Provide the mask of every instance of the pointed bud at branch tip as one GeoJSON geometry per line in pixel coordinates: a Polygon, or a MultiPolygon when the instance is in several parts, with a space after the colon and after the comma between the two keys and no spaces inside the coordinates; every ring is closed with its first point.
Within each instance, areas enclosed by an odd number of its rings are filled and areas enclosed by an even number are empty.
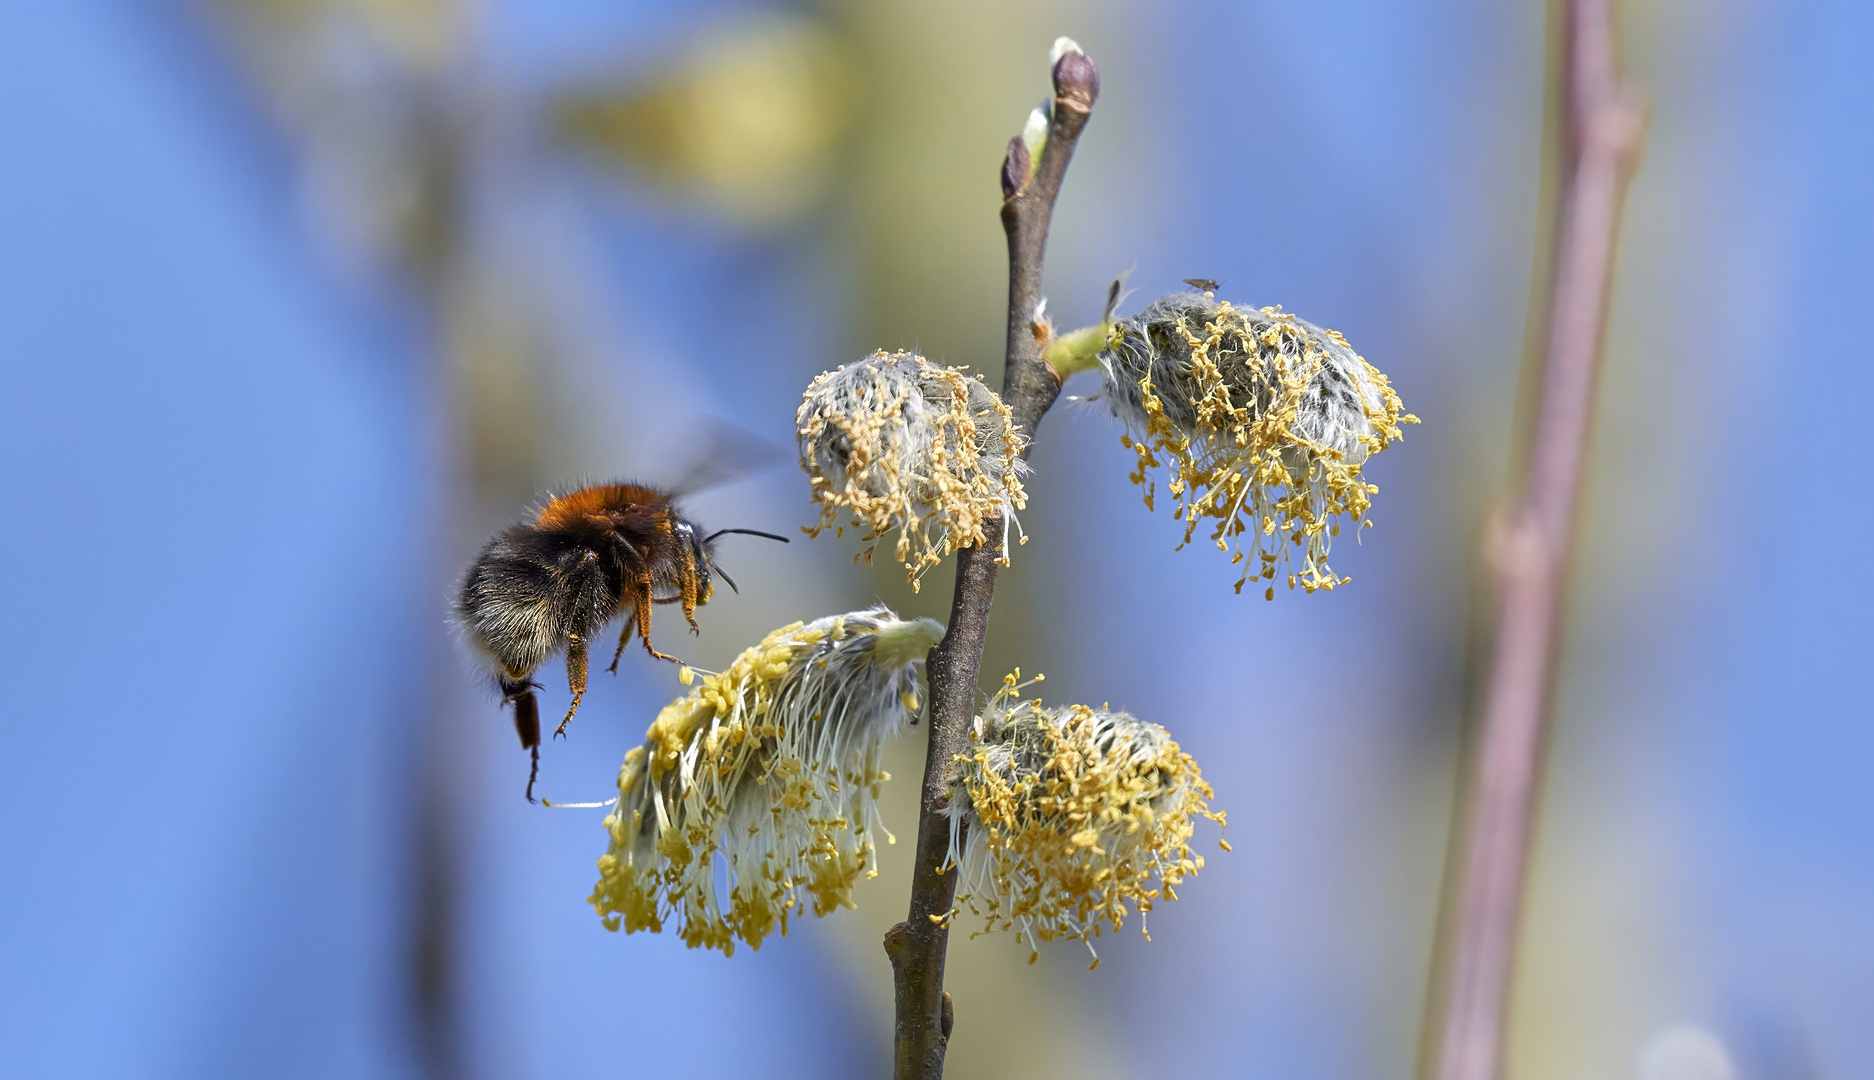
{"type": "Polygon", "coordinates": [[[1088,113],[1098,98],[1100,87],[1099,75],[1093,62],[1071,38],[1064,37],[1057,39],[1051,52],[1052,76],[1056,99],[1077,112],[1088,113]]]}

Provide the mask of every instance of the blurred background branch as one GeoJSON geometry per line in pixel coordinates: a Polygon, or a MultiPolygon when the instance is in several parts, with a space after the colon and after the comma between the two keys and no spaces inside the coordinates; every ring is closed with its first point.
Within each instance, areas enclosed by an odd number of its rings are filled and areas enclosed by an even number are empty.
{"type": "Polygon", "coordinates": [[[1450,945],[1442,978],[1434,1076],[1439,1080],[1495,1080],[1503,1075],[1503,1044],[1523,901],[1559,657],[1564,591],[1573,547],[1624,192],[1639,155],[1645,116],[1637,91],[1620,79],[1614,64],[1611,0],[1565,0],[1562,128],[1566,138],[1550,297],[1544,313],[1548,333],[1525,471],[1513,500],[1487,526],[1484,557],[1494,572],[1497,612],[1482,696],[1482,714],[1464,808],[1450,945]]]}

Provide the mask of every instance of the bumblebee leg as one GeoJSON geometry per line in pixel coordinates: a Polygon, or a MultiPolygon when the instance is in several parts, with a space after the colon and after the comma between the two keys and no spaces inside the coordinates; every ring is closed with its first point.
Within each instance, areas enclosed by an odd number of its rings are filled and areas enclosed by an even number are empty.
{"type": "Polygon", "coordinates": [[[566,660],[569,688],[572,696],[569,710],[554,733],[555,737],[564,737],[565,731],[577,712],[587,687],[588,665],[588,648],[586,640],[579,635],[573,633],[570,637],[566,660]]]}
{"type": "Polygon", "coordinates": [[[700,629],[694,618],[694,613],[698,598],[698,581],[693,573],[686,571],[682,578],[681,589],[682,609],[693,635],[700,634],[700,629]]]}
{"type": "Polygon", "coordinates": [[[630,641],[636,617],[635,612],[626,616],[613,659],[608,669],[610,673],[616,674],[621,657],[630,641]]]}
{"type": "Polygon", "coordinates": [[[697,625],[697,599],[706,600],[706,596],[701,596],[703,581],[696,575],[695,564],[685,563],[682,584],[678,589],[684,605],[684,619],[689,622],[691,634],[701,634],[704,629],[697,625]]]}
{"type": "Polygon", "coordinates": [[[512,681],[503,678],[500,683],[504,696],[504,704],[513,704],[515,713],[515,725],[523,748],[531,751],[531,764],[526,796],[529,803],[534,802],[533,789],[538,770],[540,733],[537,699],[532,691],[534,684],[529,681],[512,681]]]}
{"type": "Polygon", "coordinates": [[[636,600],[636,620],[640,637],[647,652],[654,658],[680,664],[682,663],[678,658],[659,652],[652,644],[649,632],[652,616],[651,583],[647,580],[641,582],[636,600]]]}

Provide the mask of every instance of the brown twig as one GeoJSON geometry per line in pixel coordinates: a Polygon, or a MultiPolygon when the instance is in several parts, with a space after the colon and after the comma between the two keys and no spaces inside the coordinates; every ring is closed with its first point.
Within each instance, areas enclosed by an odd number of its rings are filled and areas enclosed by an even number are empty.
{"type": "Polygon", "coordinates": [[[1483,707],[1453,895],[1455,927],[1442,984],[1446,993],[1436,1032],[1435,1080],[1494,1080],[1502,1074],[1505,1023],[1553,690],[1563,591],[1569,566],[1622,202],[1643,139],[1644,111],[1639,95],[1620,80],[1613,66],[1611,0],[1565,0],[1562,175],[1548,326],[1532,438],[1518,495],[1494,520],[1486,538],[1486,557],[1497,582],[1493,648],[1481,697],[1483,707]]]}
{"type": "MultiPolygon", "coordinates": [[[[988,547],[959,550],[953,603],[946,637],[928,654],[927,673],[930,685],[929,731],[908,920],[889,929],[883,942],[893,966],[895,991],[894,1076],[899,1080],[938,1080],[954,1016],[949,995],[942,991],[949,917],[954,899],[957,870],[947,863],[949,824],[946,814],[952,761],[966,749],[996,576],[998,552],[988,547]]],[[[1045,143],[1032,169],[1029,149],[1019,137],[1011,141],[1002,171],[1005,200],[1001,213],[1008,244],[1010,273],[1006,363],[1002,395],[1030,446],[1038,423],[1059,394],[1060,378],[1041,358],[1045,330],[1036,327],[1048,226],[1060,185],[1098,93],[1098,75],[1086,55],[1073,48],[1058,59],[1053,70],[1054,94],[1045,143]]]]}

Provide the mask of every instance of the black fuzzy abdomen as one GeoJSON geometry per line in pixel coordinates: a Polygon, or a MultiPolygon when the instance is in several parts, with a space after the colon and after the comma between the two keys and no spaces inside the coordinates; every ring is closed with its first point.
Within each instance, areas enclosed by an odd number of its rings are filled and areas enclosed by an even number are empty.
{"type": "Polygon", "coordinates": [[[618,603],[617,573],[593,547],[559,530],[547,531],[524,525],[511,528],[490,541],[465,576],[457,606],[460,620],[472,643],[508,677],[523,680],[555,653],[565,649],[570,634],[590,635],[616,614],[618,603]]]}

